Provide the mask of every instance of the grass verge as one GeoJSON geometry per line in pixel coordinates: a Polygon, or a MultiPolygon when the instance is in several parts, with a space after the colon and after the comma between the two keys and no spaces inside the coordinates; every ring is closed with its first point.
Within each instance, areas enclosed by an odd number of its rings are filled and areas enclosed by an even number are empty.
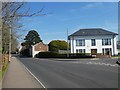
{"type": "Polygon", "coordinates": [[[0,80],[2,80],[2,78],[4,75],[8,67],[8,63],[6,63],[6,65],[1,69],[0,70],[0,80]]]}

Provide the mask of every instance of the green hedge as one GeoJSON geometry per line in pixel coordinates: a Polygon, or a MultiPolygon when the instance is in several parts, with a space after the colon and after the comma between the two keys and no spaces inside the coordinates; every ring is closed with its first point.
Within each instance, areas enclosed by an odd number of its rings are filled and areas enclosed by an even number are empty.
{"type": "Polygon", "coordinates": [[[92,56],[87,54],[88,55],[84,54],[77,53],[75,54],[69,54],[69,57],[67,57],[67,54],[60,54],[56,52],[41,52],[37,54],[36,57],[39,58],[92,58],[92,56]]]}
{"type": "Polygon", "coordinates": [[[30,53],[29,49],[25,49],[21,51],[20,54],[21,56],[32,57],[30,54],[30,53]]]}

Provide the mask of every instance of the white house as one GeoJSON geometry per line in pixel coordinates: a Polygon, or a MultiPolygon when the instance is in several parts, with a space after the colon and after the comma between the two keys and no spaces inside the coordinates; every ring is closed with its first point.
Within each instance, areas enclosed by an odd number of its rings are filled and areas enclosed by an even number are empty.
{"type": "Polygon", "coordinates": [[[112,32],[99,28],[90,28],[88,29],[81,29],[70,35],[69,34],[70,48],[71,48],[70,52],[73,53],[88,53],[94,55],[98,54],[107,55],[116,55],[118,54],[116,40],[116,36],[119,34],[112,32]]]}

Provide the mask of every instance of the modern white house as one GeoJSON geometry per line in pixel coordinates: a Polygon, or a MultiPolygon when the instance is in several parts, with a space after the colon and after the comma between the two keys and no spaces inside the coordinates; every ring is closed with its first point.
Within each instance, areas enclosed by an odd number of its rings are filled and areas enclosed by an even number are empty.
{"type": "Polygon", "coordinates": [[[73,53],[88,53],[92,55],[98,55],[96,54],[107,55],[116,55],[118,54],[117,47],[116,36],[119,34],[109,31],[105,30],[101,28],[91,28],[87,29],[81,29],[72,34],[68,36],[70,43],[70,52],[73,53]]]}

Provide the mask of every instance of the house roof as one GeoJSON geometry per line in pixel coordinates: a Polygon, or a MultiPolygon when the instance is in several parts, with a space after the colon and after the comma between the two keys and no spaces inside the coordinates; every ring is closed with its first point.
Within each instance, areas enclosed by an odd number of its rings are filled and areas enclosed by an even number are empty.
{"type": "Polygon", "coordinates": [[[38,42],[40,43],[36,43],[36,44],[32,46],[35,46],[41,44],[48,46],[47,45],[47,44],[42,43],[44,42],[38,42]]]}
{"type": "Polygon", "coordinates": [[[118,34],[110,31],[104,30],[106,29],[98,28],[91,28],[87,29],[81,29],[70,35],[69,34],[69,38],[71,36],[92,36],[105,35],[118,35],[118,34]]]}

